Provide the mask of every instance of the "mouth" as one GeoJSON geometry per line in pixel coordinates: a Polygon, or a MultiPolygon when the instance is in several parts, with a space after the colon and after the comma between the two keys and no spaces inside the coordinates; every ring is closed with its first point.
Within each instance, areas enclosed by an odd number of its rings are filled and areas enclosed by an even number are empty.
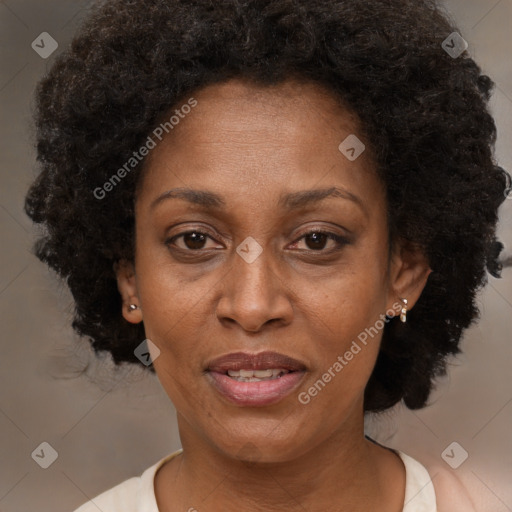
{"type": "Polygon", "coordinates": [[[241,406],[260,407],[277,403],[296,389],[304,377],[306,370],[305,364],[293,358],[274,352],[267,352],[255,354],[250,354],[242,352],[232,353],[214,360],[209,363],[206,370],[210,382],[221,395],[231,403],[241,406]]]}
{"type": "Polygon", "coordinates": [[[257,382],[270,380],[274,380],[279,378],[283,375],[291,372],[285,369],[279,368],[275,369],[257,370],[252,370],[242,369],[238,371],[232,370],[228,370],[226,374],[233,379],[239,382],[257,382]]]}

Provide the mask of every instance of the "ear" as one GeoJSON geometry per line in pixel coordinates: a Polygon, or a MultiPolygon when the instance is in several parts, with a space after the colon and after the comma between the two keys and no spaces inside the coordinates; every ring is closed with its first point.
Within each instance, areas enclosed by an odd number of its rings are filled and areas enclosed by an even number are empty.
{"type": "Polygon", "coordinates": [[[133,263],[127,261],[122,259],[114,263],[113,268],[117,278],[118,289],[121,295],[123,303],[122,312],[124,318],[131,323],[140,323],[142,320],[142,312],[137,292],[136,279],[133,263]],[[137,309],[130,309],[130,305],[134,305],[138,306],[137,309]]]}
{"type": "Polygon", "coordinates": [[[408,300],[407,309],[412,309],[419,298],[427,282],[428,277],[432,271],[427,258],[422,249],[416,245],[404,240],[399,240],[394,245],[390,260],[389,273],[390,284],[388,298],[388,309],[396,309],[396,302],[403,298],[408,300]]]}

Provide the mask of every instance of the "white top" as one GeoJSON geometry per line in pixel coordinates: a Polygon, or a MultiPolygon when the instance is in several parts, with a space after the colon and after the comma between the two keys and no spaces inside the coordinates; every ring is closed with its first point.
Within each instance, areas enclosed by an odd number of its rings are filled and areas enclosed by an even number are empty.
{"type": "MultiPolygon", "coordinates": [[[[154,478],[159,468],[167,461],[181,453],[182,448],[167,456],[149,468],[139,477],[133,477],[110,489],[76,509],[75,512],[137,512],[159,512],[154,491],[154,478]]],[[[401,512],[438,512],[436,505],[436,494],[429,474],[423,465],[411,457],[398,450],[394,450],[401,458],[405,466],[406,472],[406,484],[404,506],[401,512]]]]}

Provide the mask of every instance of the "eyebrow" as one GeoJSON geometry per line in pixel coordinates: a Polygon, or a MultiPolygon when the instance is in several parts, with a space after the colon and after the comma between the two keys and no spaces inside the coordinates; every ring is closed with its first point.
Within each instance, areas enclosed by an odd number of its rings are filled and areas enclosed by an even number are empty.
{"type": "MultiPolygon", "coordinates": [[[[305,190],[281,195],[277,205],[289,210],[299,209],[309,205],[331,197],[349,200],[359,205],[362,210],[366,212],[364,205],[360,198],[347,190],[337,187],[328,187],[330,188],[313,189],[305,190]]],[[[220,209],[227,204],[220,195],[206,190],[200,190],[181,187],[169,190],[157,197],[150,205],[150,209],[154,209],[159,204],[169,199],[182,199],[208,209],[220,209]]]]}

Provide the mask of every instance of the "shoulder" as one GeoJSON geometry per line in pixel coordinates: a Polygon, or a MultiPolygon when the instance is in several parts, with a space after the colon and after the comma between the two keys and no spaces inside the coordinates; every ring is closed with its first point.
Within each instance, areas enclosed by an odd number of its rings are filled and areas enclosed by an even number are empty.
{"type": "Polygon", "coordinates": [[[404,512],[420,511],[431,512],[476,512],[475,507],[465,487],[455,473],[436,462],[421,462],[402,452],[397,450],[406,468],[406,491],[404,512]]]}
{"type": "Polygon", "coordinates": [[[438,509],[438,512],[476,512],[475,506],[471,498],[469,493],[455,473],[451,470],[435,464],[436,465],[428,465],[427,468],[431,476],[435,490],[438,509]]]}
{"type": "Polygon", "coordinates": [[[182,448],[163,458],[153,465],[145,470],[141,476],[133,477],[126,480],[85,503],[73,512],[98,512],[98,510],[105,512],[158,512],[154,488],[154,478],[159,468],[166,462],[182,452],[182,448]]]}
{"type": "Polygon", "coordinates": [[[476,512],[475,505],[471,498],[470,494],[454,470],[448,468],[436,461],[425,461],[423,463],[430,476],[435,491],[437,508],[437,512],[476,512]]]}
{"type": "Polygon", "coordinates": [[[137,505],[136,501],[139,491],[141,477],[133,477],[104,492],[76,509],[75,512],[98,512],[98,509],[107,512],[136,512],[137,505]]]}

